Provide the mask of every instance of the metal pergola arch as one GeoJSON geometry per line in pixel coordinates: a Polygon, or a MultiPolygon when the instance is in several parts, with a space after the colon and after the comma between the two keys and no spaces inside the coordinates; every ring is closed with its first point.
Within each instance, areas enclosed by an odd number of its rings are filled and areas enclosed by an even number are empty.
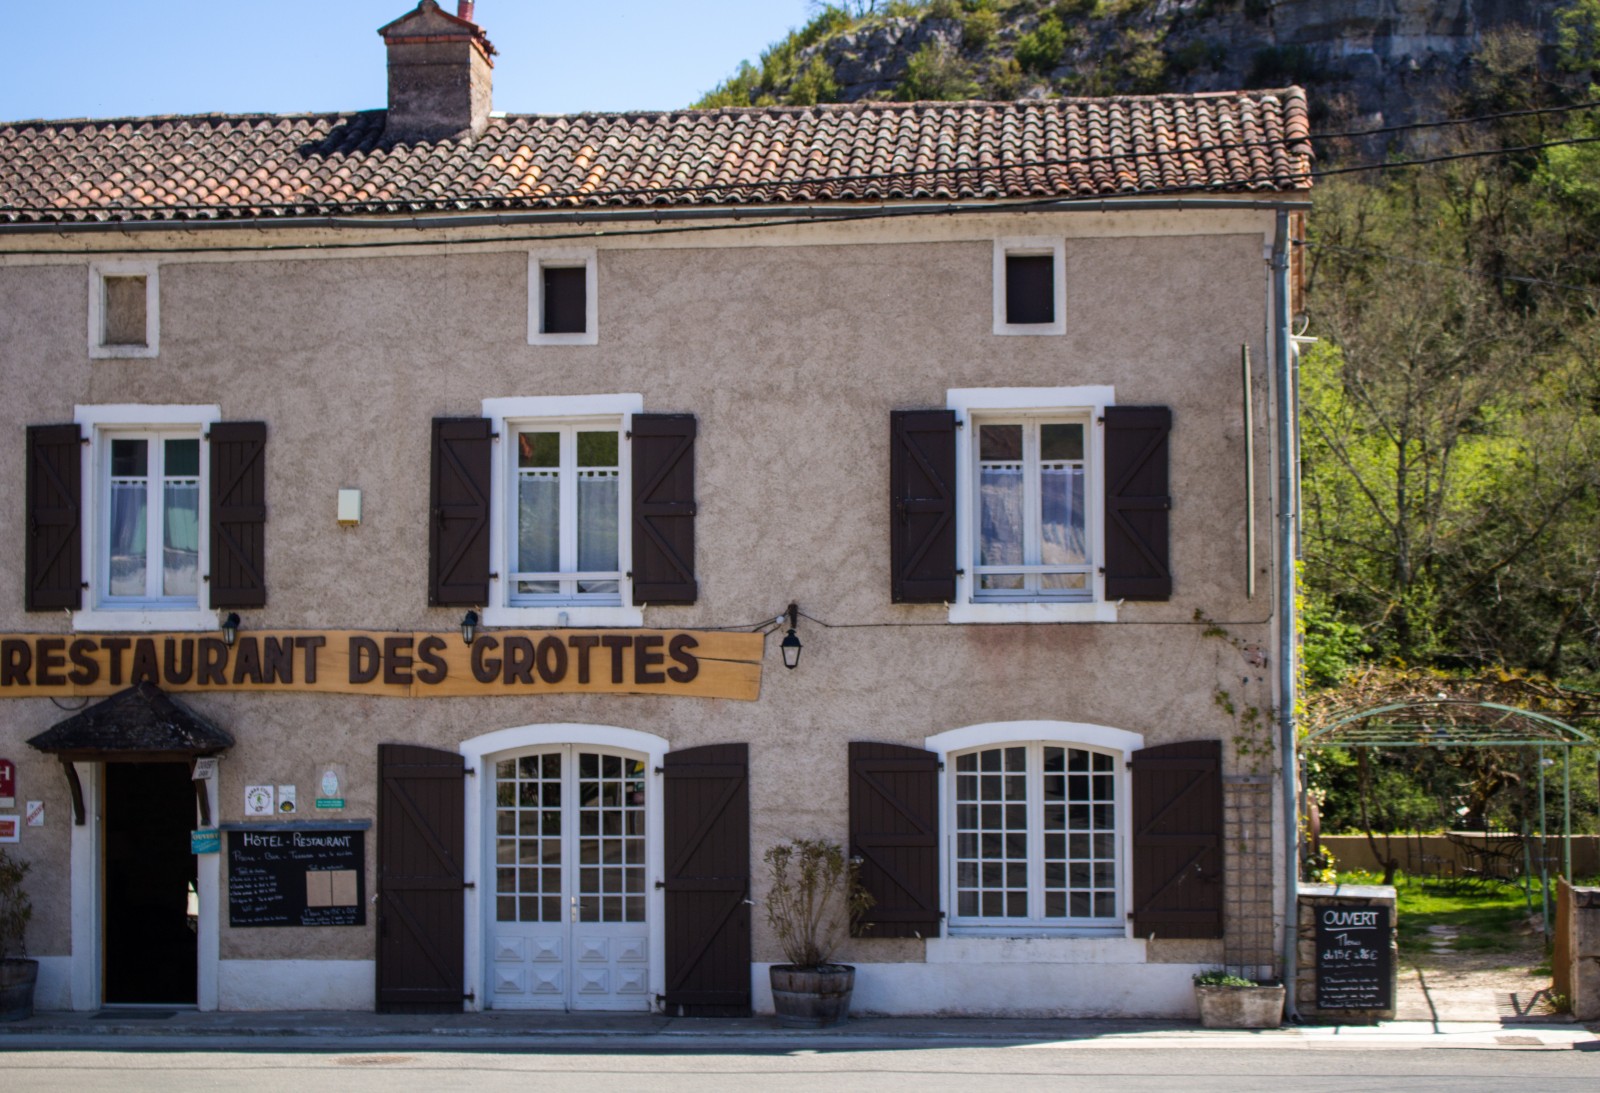
{"type": "MultiPolygon", "coordinates": [[[[1422,747],[1436,748],[1519,747],[1537,749],[1538,797],[1541,842],[1549,836],[1545,829],[1546,787],[1546,748],[1560,748],[1562,759],[1563,803],[1562,853],[1563,875],[1571,879],[1571,749],[1600,747],[1600,737],[1550,715],[1538,711],[1490,701],[1449,697],[1443,693],[1432,699],[1416,698],[1333,712],[1300,740],[1301,749],[1366,747],[1399,748],[1422,747]]],[[[1541,852],[1541,876],[1546,932],[1549,928],[1549,870],[1541,852]]]]}

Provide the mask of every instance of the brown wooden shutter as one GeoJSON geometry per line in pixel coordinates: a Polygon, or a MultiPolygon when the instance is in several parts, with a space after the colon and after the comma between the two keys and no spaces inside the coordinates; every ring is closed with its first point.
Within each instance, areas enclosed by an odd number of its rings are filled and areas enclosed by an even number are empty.
{"type": "Polygon", "coordinates": [[[1137,937],[1180,938],[1218,938],[1223,936],[1222,751],[1220,740],[1179,742],[1135,752],[1131,759],[1132,772],[1134,931],[1137,937]]]}
{"type": "Polygon", "coordinates": [[[435,418],[432,426],[428,601],[431,606],[482,606],[488,602],[490,571],[490,534],[489,530],[492,454],[491,421],[479,418],[435,418]]]}
{"type": "Polygon", "coordinates": [[[687,414],[637,414],[632,419],[632,597],[635,604],[692,604],[698,598],[695,572],[695,472],[694,467],[695,417],[687,414]]]}
{"type": "Polygon", "coordinates": [[[849,799],[851,856],[860,859],[860,881],[875,900],[856,936],[877,937],[936,937],[940,935],[938,836],[938,759],[935,753],[916,748],[884,743],[854,742],[849,743],[849,799]]]}
{"type": "Polygon", "coordinates": [[[892,601],[898,603],[949,603],[956,596],[956,414],[949,410],[895,411],[891,414],[892,441],[890,458],[892,601]]]}
{"type": "Polygon", "coordinates": [[[1106,599],[1165,600],[1171,597],[1172,585],[1169,555],[1169,440],[1172,412],[1165,407],[1122,406],[1105,408],[1106,501],[1105,505],[1106,599]]]}
{"type": "Polygon", "coordinates": [[[750,866],[749,835],[748,745],[740,743],[696,747],[666,754],[664,765],[664,808],[666,1012],[680,1016],[747,1016],[751,1013],[750,866]]]}
{"type": "Polygon", "coordinates": [[[379,794],[377,808],[377,923],[376,1008],[379,1013],[441,1013],[462,1011],[464,995],[464,760],[460,754],[412,745],[381,744],[378,751],[379,794]]]}
{"type": "Polygon", "coordinates": [[[266,425],[262,422],[220,422],[210,426],[210,551],[209,602],[215,608],[258,608],[266,605],[266,590],[264,557],[266,512],[265,493],[265,459],[266,425]]]}
{"type": "Polygon", "coordinates": [[[29,612],[80,608],[82,587],[81,496],[82,457],[80,428],[75,424],[27,427],[26,478],[27,531],[25,545],[25,607],[29,612]]]}

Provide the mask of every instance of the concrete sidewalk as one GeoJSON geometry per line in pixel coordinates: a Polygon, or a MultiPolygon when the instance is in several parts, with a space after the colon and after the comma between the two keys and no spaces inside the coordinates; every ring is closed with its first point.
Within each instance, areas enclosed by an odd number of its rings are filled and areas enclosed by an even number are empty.
{"type": "Polygon", "coordinates": [[[610,1014],[553,1014],[504,1011],[439,1015],[397,1015],[356,1012],[207,1013],[152,1007],[111,1009],[93,1013],[51,1012],[0,1025],[0,1051],[50,1049],[316,1051],[586,1051],[749,1052],[887,1050],[944,1045],[1104,1050],[1170,1046],[1293,1049],[1464,1047],[1527,1050],[1600,1050],[1600,1031],[1569,1022],[1491,1021],[1451,1022],[1401,1021],[1372,1026],[1300,1026],[1260,1031],[1202,1029],[1195,1022],[1080,1019],[852,1018],[842,1027],[820,1030],[785,1030],[774,1018],[722,1019],[610,1014]]]}

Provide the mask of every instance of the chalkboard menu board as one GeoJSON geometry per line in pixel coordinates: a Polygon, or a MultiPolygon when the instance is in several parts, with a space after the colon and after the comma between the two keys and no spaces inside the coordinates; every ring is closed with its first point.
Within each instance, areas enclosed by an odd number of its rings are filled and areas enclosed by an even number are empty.
{"type": "Polygon", "coordinates": [[[1315,937],[1317,948],[1316,989],[1318,1009],[1393,1009],[1393,973],[1391,939],[1391,909],[1385,905],[1352,905],[1315,907],[1315,937]]]}
{"type": "Polygon", "coordinates": [[[359,830],[289,829],[276,825],[271,829],[229,830],[228,875],[229,923],[235,927],[304,926],[360,926],[365,924],[364,875],[364,832],[359,830]]]}

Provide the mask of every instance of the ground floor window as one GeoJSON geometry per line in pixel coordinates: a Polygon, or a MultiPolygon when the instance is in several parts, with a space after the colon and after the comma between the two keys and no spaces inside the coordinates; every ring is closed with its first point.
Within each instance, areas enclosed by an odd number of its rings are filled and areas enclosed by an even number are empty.
{"type": "Polygon", "coordinates": [[[956,755],[954,775],[955,833],[954,867],[956,902],[955,924],[1015,924],[1114,923],[1118,913],[1118,871],[1115,773],[1111,754],[1036,742],[987,748],[956,755]]]}
{"type": "Polygon", "coordinates": [[[1104,726],[1043,720],[979,724],[930,736],[926,745],[941,757],[942,824],[948,833],[943,842],[943,907],[951,933],[994,936],[1121,935],[1127,931],[1129,791],[1126,758],[1144,745],[1142,735],[1104,726]]]}

